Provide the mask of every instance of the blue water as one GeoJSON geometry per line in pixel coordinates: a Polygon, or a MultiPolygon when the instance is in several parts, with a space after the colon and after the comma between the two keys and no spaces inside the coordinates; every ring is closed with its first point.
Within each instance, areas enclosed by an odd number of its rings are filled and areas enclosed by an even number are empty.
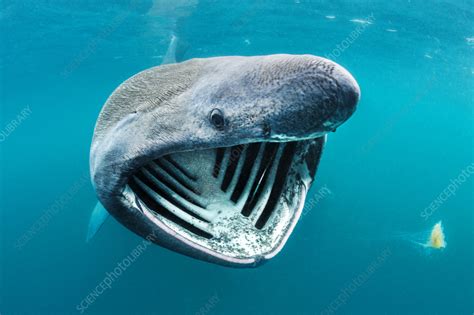
{"type": "Polygon", "coordinates": [[[179,58],[284,53],[330,56],[350,71],[361,85],[362,98],[356,114],[334,134],[329,135],[315,184],[308,198],[314,198],[323,186],[332,191],[304,214],[282,252],[267,264],[256,269],[231,269],[191,259],[153,245],[129,266],[111,286],[87,303],[86,314],[472,314],[474,310],[474,179],[467,169],[474,161],[474,5],[472,1],[302,1],[137,1],[131,7],[127,1],[4,0],[0,2],[0,176],[1,245],[0,314],[80,314],[79,305],[102,280],[143,240],[113,220],[107,223],[91,243],[84,243],[89,215],[97,200],[88,177],[88,154],[95,121],[104,101],[117,85],[140,70],[160,64],[173,33],[183,42],[179,58]],[[421,232],[427,231],[442,219],[448,245],[443,251],[427,250],[410,242],[421,232]],[[422,213],[464,171],[464,181],[427,216],[422,213]],[[342,52],[332,53],[357,28],[363,30],[342,52]]]}

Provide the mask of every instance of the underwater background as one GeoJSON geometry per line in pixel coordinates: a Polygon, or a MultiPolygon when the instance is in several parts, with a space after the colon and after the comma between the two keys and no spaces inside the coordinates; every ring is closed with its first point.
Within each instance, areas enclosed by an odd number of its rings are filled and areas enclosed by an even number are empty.
{"type": "Polygon", "coordinates": [[[473,314],[474,310],[474,111],[474,2],[468,1],[395,0],[391,1],[228,1],[179,0],[175,1],[131,1],[1,0],[0,5],[0,195],[0,314],[447,314],[473,314]],[[90,243],[85,242],[88,219],[97,200],[89,179],[89,149],[96,119],[107,97],[123,81],[139,71],[161,63],[173,34],[179,38],[179,58],[285,53],[322,55],[346,67],[356,78],[363,94],[355,115],[330,136],[302,217],[281,253],[258,269],[232,269],[195,260],[144,242],[114,220],[109,220],[90,243]],[[134,249],[145,247],[138,257],[98,295],[96,288],[134,249]],[[431,228],[442,220],[447,246],[440,250],[426,248],[417,243],[425,243],[431,228]]]}

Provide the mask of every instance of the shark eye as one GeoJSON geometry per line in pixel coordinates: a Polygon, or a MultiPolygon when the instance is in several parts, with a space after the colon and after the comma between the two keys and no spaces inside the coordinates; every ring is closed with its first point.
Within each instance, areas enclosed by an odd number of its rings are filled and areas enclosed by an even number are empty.
{"type": "Polygon", "coordinates": [[[217,109],[213,109],[210,113],[210,121],[216,129],[221,131],[224,130],[225,125],[225,121],[224,116],[221,110],[217,109]]]}

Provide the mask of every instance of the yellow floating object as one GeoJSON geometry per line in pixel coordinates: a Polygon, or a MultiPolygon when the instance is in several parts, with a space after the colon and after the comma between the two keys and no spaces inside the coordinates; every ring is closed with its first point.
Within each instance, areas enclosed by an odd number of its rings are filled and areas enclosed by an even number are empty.
{"type": "Polygon", "coordinates": [[[440,220],[439,222],[435,224],[431,232],[430,237],[426,245],[435,249],[440,249],[446,247],[445,236],[443,230],[442,223],[440,220]]]}

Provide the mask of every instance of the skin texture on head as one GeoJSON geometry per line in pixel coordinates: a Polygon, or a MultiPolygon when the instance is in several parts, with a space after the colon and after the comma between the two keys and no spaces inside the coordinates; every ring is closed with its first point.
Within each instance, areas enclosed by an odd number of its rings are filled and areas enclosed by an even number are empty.
{"type": "Polygon", "coordinates": [[[139,73],[123,83],[107,101],[99,117],[94,135],[91,156],[91,170],[94,180],[97,169],[117,164],[123,167],[144,155],[151,159],[170,150],[178,151],[217,146],[228,146],[256,141],[281,141],[293,139],[313,138],[334,130],[354,112],[360,92],[356,82],[345,69],[326,59],[312,56],[273,55],[260,57],[222,57],[206,59],[194,59],[182,63],[152,68],[139,73]],[[216,108],[224,114],[225,130],[216,130],[209,119],[210,112],[216,108]]]}

